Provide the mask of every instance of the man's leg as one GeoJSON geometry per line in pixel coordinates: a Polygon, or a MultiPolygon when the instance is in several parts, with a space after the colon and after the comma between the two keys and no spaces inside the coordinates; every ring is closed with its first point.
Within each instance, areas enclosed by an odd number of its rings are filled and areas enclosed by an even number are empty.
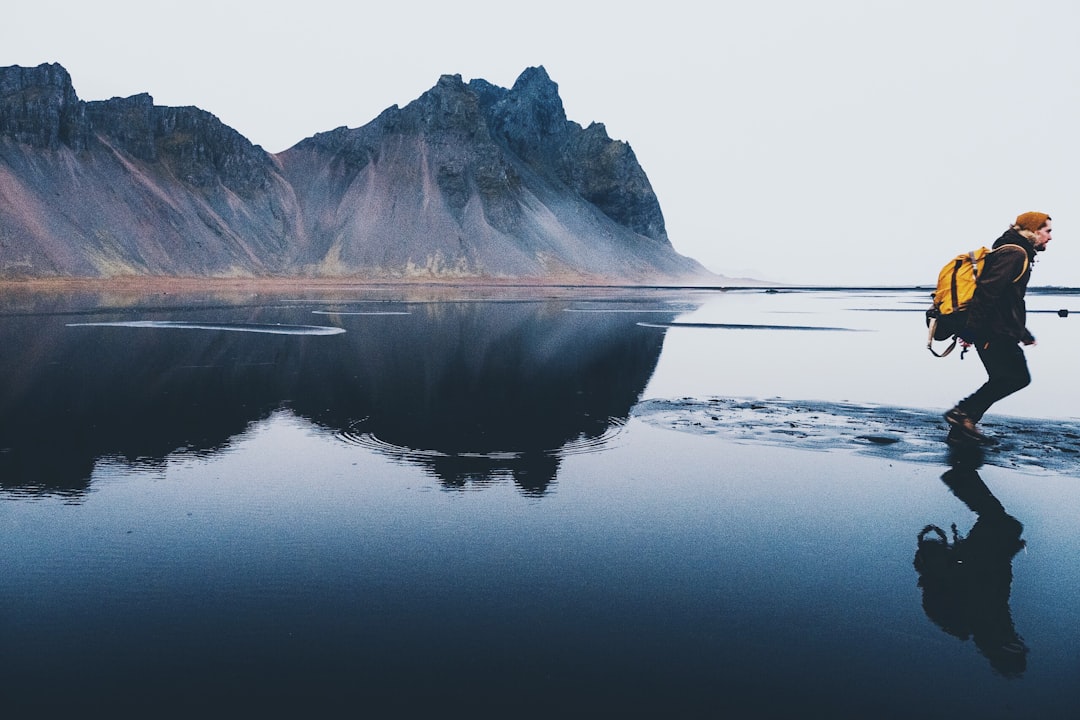
{"type": "Polygon", "coordinates": [[[1023,350],[1018,344],[1008,341],[990,342],[989,347],[976,349],[988,375],[987,381],[971,395],[958,403],[957,407],[974,422],[978,422],[994,403],[1030,384],[1031,379],[1023,350]]]}

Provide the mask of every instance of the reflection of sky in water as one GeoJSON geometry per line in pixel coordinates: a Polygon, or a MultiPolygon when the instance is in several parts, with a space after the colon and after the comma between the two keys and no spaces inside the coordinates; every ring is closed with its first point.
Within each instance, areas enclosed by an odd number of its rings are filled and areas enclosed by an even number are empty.
{"type": "Polygon", "coordinates": [[[900,717],[955,703],[990,711],[1002,702],[1054,715],[1073,695],[1055,683],[1075,655],[1077,596],[1057,572],[1079,549],[1073,527],[1080,497],[1073,487],[987,470],[982,474],[1012,514],[1031,523],[1025,539],[1041,560],[1018,555],[1011,611],[1034,659],[1021,685],[996,677],[974,648],[933,628],[921,610],[912,559],[915,535],[926,523],[972,525],[974,518],[939,479],[940,468],[900,465],[887,471],[872,460],[770,449],[766,460],[757,449],[630,424],[626,441],[608,451],[567,457],[554,490],[541,499],[520,494],[508,483],[472,485],[476,492],[441,492],[410,466],[337,439],[284,412],[258,424],[210,462],[178,454],[150,474],[115,474],[105,465],[81,506],[35,501],[10,510],[3,600],[18,624],[7,628],[5,675],[40,688],[27,669],[53,666],[57,652],[80,670],[64,680],[65,691],[89,699],[119,676],[131,698],[145,697],[166,667],[168,693],[193,685],[234,705],[262,708],[282,703],[264,679],[287,670],[277,690],[296,703],[361,694],[376,708],[444,707],[447,700],[515,706],[542,675],[547,690],[528,704],[551,712],[567,703],[598,711],[611,707],[661,712],[675,702],[710,709],[719,701],[777,716],[798,715],[811,700],[835,716],[853,716],[887,698],[900,717]],[[466,675],[442,672],[464,658],[476,669],[466,675]],[[762,676],[787,691],[762,695],[762,676]]]}
{"type": "MultiPolygon", "coordinates": [[[[985,372],[973,351],[961,361],[957,352],[946,358],[934,358],[926,348],[927,333],[922,313],[929,304],[920,292],[863,294],[794,292],[773,294],[739,293],[717,294],[696,311],[678,316],[676,323],[792,324],[785,320],[797,313],[798,325],[835,326],[863,332],[730,331],[717,328],[674,327],[667,330],[662,357],[646,391],[647,398],[711,395],[858,402],[944,410],[985,382],[985,372]]],[[[1060,318],[1050,313],[1032,313],[1027,324],[1040,342],[1025,351],[1033,378],[1033,385],[995,405],[991,412],[1032,417],[1080,418],[1073,376],[1073,349],[1080,346],[1080,318],[1060,318]]],[[[1068,307],[1070,296],[1029,296],[1029,308],[1068,307]]]]}

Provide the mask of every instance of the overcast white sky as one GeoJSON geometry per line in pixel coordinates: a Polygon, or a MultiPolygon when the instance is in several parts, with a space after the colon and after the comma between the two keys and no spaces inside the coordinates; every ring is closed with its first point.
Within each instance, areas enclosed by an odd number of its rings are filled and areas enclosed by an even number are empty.
{"type": "Polygon", "coordinates": [[[266,150],[276,153],[320,131],[364,125],[391,104],[405,105],[432,87],[443,73],[510,87],[524,68],[542,64],[559,87],[568,118],[583,125],[602,121],[611,137],[630,143],[657,192],[674,247],[719,273],[795,283],[860,284],[925,284],[934,281],[939,266],[955,253],[992,242],[1023,210],[1042,210],[1054,216],[1056,238],[1038,265],[1033,283],[1080,286],[1080,138],[1080,4],[1072,0],[729,0],[636,3],[627,0],[524,3],[466,0],[454,2],[261,1],[39,0],[9,4],[0,23],[0,66],[59,62],[69,71],[80,99],[93,101],[148,91],[159,105],[194,105],[207,110],[266,150]]]}

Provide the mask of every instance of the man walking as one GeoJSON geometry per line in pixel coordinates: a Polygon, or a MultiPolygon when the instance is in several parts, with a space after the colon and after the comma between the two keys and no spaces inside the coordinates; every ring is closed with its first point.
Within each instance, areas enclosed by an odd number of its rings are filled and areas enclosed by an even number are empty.
{"type": "Polygon", "coordinates": [[[1031,380],[1024,353],[1019,344],[1034,345],[1036,340],[1026,327],[1025,295],[1036,253],[1044,251],[1051,238],[1051,217],[1042,212],[1027,212],[1018,216],[1015,222],[993,245],[994,252],[988,255],[969,306],[966,327],[957,335],[975,347],[988,375],[987,382],[944,414],[951,428],[948,439],[988,442],[976,425],[993,403],[1027,386],[1031,380]]]}

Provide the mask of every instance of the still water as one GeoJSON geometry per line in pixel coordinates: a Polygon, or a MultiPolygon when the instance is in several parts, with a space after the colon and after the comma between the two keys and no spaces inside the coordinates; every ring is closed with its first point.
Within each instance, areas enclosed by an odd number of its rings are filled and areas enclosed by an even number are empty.
{"type": "MultiPolygon", "coordinates": [[[[934,359],[925,349],[925,291],[503,290],[378,289],[355,293],[191,296],[5,294],[0,316],[0,701],[23,717],[77,709],[146,716],[174,710],[274,715],[302,711],[400,717],[452,710],[486,716],[656,714],[695,717],[895,717],[964,712],[990,717],[1068,717],[1080,698],[1080,606],[1075,559],[1080,553],[1080,486],[1071,457],[1044,458],[1035,450],[1020,469],[1001,451],[985,461],[951,458],[934,425],[943,410],[983,381],[977,357],[934,359]],[[739,425],[760,427],[757,435],[715,432],[730,409],[679,418],[680,407],[721,401],[782,410],[739,425]],[[845,430],[824,430],[824,416],[861,428],[880,419],[889,433],[857,446],[845,430]],[[659,402],[675,408],[675,421],[649,413],[659,402]]],[[[1076,296],[1050,293],[1030,296],[1033,386],[997,406],[995,432],[1072,432],[1077,412],[1070,363],[1080,342],[1075,318],[1057,316],[1076,296]]]]}

